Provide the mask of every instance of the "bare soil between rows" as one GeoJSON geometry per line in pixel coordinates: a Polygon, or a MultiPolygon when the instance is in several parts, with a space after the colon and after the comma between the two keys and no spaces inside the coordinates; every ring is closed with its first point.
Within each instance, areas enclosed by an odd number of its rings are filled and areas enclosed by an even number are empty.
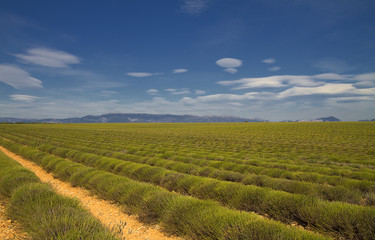
{"type": "MultiPolygon", "coordinates": [[[[84,207],[88,210],[106,226],[112,230],[117,236],[123,239],[130,240],[140,239],[149,240],[181,240],[181,238],[173,236],[168,236],[160,231],[160,226],[156,225],[146,225],[140,222],[135,215],[128,215],[121,209],[125,209],[118,205],[99,198],[88,191],[82,188],[72,186],[68,183],[55,178],[52,174],[48,173],[43,169],[35,164],[13,153],[1,146],[0,149],[8,156],[18,162],[23,166],[36,174],[40,179],[43,182],[49,183],[58,194],[78,199],[84,207]]],[[[0,239],[23,239],[21,238],[3,238],[0,234],[0,239]]]]}
{"type": "Polygon", "coordinates": [[[6,199],[0,198],[0,239],[3,240],[27,240],[31,239],[28,235],[24,230],[20,224],[16,222],[11,220],[7,217],[6,210],[6,206],[8,202],[6,199]]]}

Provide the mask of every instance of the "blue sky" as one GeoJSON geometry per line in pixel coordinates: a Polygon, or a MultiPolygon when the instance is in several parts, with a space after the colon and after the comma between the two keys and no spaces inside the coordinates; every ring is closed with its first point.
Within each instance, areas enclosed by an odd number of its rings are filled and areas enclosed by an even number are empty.
{"type": "Polygon", "coordinates": [[[0,2],[0,117],[44,118],[48,117],[61,118],[119,112],[126,113],[158,113],[208,115],[230,115],[279,121],[283,120],[310,119],[332,115],[344,120],[375,119],[375,2],[371,0],[164,0],[84,1],[36,1],[5,0],[0,2]]]}

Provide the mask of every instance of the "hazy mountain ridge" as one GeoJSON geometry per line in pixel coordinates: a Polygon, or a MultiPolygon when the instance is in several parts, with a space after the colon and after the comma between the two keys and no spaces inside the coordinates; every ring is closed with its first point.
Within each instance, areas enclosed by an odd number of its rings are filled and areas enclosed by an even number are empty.
{"type": "Polygon", "coordinates": [[[361,120],[358,121],[375,121],[375,118],[370,120],[369,119],[361,120]]]}
{"type": "Polygon", "coordinates": [[[315,120],[320,121],[318,120],[325,122],[332,122],[341,121],[341,120],[335,117],[331,116],[327,117],[318,118],[315,120]]]}
{"type": "MultiPolygon", "coordinates": [[[[8,118],[0,118],[0,122],[16,123],[20,122],[25,123],[169,123],[167,122],[174,123],[192,123],[227,122],[268,122],[268,120],[257,118],[245,118],[233,116],[228,116],[210,115],[206,116],[186,115],[162,114],[133,113],[132,113],[108,113],[110,114],[94,115],[87,115],[82,117],[66,118],[60,119],[56,118],[40,119],[8,118]]],[[[286,120],[280,122],[337,122],[342,120],[332,116],[327,117],[323,117],[310,120],[286,120]]],[[[370,120],[357,120],[360,121],[375,121],[375,118],[370,120]]]]}
{"type": "Polygon", "coordinates": [[[147,122],[151,123],[184,122],[251,122],[267,122],[267,120],[256,118],[252,119],[248,118],[244,118],[232,116],[205,116],[183,115],[161,114],[130,113],[110,113],[96,116],[92,115],[88,115],[80,118],[51,119],[32,119],[10,118],[0,118],[0,122],[8,122],[13,123],[20,122],[31,123],[29,122],[48,123],[133,123],[147,123],[147,122]]]}

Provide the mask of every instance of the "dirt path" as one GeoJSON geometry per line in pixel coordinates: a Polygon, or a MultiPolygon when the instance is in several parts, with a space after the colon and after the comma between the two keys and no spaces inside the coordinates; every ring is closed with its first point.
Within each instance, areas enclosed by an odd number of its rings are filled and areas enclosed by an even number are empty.
{"type": "Polygon", "coordinates": [[[30,237],[25,232],[21,226],[21,225],[16,222],[14,222],[7,218],[5,209],[6,209],[7,200],[0,198],[0,239],[5,240],[23,240],[30,239],[30,237]]]}
{"type": "Polygon", "coordinates": [[[48,173],[43,169],[35,164],[15,154],[0,146],[0,150],[10,157],[18,162],[23,166],[33,172],[44,182],[51,184],[55,191],[62,195],[70,197],[74,197],[80,200],[83,206],[84,206],[97,218],[106,226],[107,226],[111,229],[120,237],[127,240],[139,239],[150,240],[180,240],[182,239],[172,236],[167,236],[158,230],[159,225],[149,226],[143,224],[137,220],[136,216],[126,214],[122,211],[120,206],[101,199],[93,195],[88,191],[82,188],[77,187],[73,187],[68,183],[59,180],[53,177],[53,175],[48,173]]]}

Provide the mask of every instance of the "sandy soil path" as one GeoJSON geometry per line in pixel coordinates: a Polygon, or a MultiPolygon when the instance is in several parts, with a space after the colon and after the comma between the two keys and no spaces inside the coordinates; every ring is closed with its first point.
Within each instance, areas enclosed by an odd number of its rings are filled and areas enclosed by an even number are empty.
{"type": "Polygon", "coordinates": [[[137,220],[136,216],[126,214],[122,211],[120,206],[94,196],[88,191],[82,188],[76,187],[72,187],[69,183],[61,181],[53,177],[54,176],[35,164],[15,154],[0,146],[0,150],[10,157],[18,162],[23,166],[33,172],[44,182],[51,184],[55,191],[62,195],[70,197],[74,197],[81,201],[82,205],[87,208],[90,212],[104,224],[114,231],[117,235],[123,239],[130,240],[140,239],[149,240],[180,240],[182,239],[174,236],[168,236],[161,232],[158,225],[151,226],[145,225],[137,220]]]}
{"type": "Polygon", "coordinates": [[[4,199],[0,198],[0,239],[5,240],[23,240],[30,239],[30,237],[26,234],[21,225],[16,222],[12,221],[11,220],[7,218],[5,210],[6,208],[7,201],[4,199]]]}

